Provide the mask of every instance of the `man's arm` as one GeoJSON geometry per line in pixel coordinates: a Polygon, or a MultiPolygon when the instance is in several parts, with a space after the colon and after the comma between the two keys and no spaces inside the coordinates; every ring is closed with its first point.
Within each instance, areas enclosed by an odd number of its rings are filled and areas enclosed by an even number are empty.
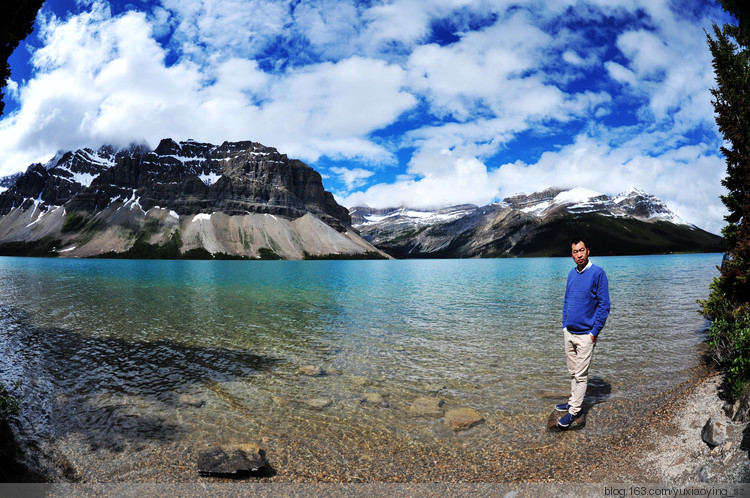
{"type": "Polygon", "coordinates": [[[569,277],[568,278],[568,282],[566,282],[566,288],[564,296],[563,308],[562,315],[562,326],[564,330],[566,328],[568,311],[567,310],[568,297],[569,277]]]}
{"type": "Polygon", "coordinates": [[[601,271],[597,279],[596,303],[595,324],[591,334],[596,338],[605,325],[610,312],[611,306],[608,285],[608,280],[604,271],[601,271]]]}

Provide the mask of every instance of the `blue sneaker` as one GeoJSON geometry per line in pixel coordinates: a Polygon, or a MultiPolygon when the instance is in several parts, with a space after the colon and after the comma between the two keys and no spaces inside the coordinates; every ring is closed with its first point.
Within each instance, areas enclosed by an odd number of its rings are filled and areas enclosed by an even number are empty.
{"type": "Polygon", "coordinates": [[[555,405],[555,409],[558,411],[563,412],[568,412],[570,407],[569,403],[562,403],[564,404],[559,404],[555,405]]]}
{"type": "Polygon", "coordinates": [[[569,427],[573,421],[576,417],[577,416],[572,414],[568,413],[558,420],[558,426],[565,428],[569,427]]]}

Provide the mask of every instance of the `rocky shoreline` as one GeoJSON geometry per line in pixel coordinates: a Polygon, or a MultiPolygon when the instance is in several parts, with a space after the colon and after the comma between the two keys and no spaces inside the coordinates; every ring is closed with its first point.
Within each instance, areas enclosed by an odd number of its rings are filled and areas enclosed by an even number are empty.
{"type": "MultiPolygon", "coordinates": [[[[519,483],[665,483],[675,484],[750,482],[750,425],[732,421],[725,412],[720,392],[723,375],[709,369],[701,369],[692,380],[676,386],[664,395],[658,403],[645,407],[643,412],[635,414],[641,421],[624,430],[615,430],[611,436],[589,438],[586,430],[561,432],[550,436],[551,443],[542,448],[504,448],[499,451],[489,448],[477,448],[477,454],[464,454],[464,461],[442,461],[437,454],[429,462],[407,457],[408,449],[403,447],[402,460],[417,465],[394,481],[385,469],[372,468],[353,479],[345,467],[327,475],[308,469],[285,467],[278,461],[281,455],[269,451],[269,459],[275,470],[266,477],[245,479],[239,482],[366,482],[519,483]],[[725,426],[726,438],[713,447],[706,443],[701,433],[709,418],[725,426]]],[[[43,482],[66,480],[77,473],[57,473],[57,477],[39,475],[29,471],[23,463],[9,426],[6,422],[0,428],[0,482],[43,482]]],[[[156,482],[183,482],[220,483],[232,480],[204,477],[191,472],[178,475],[164,475],[156,482]]],[[[601,417],[601,410],[595,407],[592,414],[601,417]]]]}
{"type": "Polygon", "coordinates": [[[709,372],[707,376],[699,378],[685,386],[684,391],[660,408],[644,416],[643,428],[635,434],[632,442],[625,447],[626,451],[612,458],[608,468],[603,468],[592,474],[590,482],[629,482],[682,484],[705,483],[750,483],[750,424],[732,420],[726,412],[725,402],[719,397],[724,377],[720,372],[709,372]],[[705,429],[710,420],[723,427],[726,435],[720,440],[707,442],[705,429]]]}

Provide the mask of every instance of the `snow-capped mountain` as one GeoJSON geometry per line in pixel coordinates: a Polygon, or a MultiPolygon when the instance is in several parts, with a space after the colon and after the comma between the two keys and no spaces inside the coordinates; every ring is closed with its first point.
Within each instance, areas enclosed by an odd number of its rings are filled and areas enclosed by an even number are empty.
{"type": "Polygon", "coordinates": [[[555,189],[548,189],[540,193],[529,195],[521,194],[503,200],[511,207],[536,216],[542,218],[552,215],[562,210],[570,214],[598,213],[605,216],[620,217],[631,217],[645,221],[666,221],[677,224],[688,224],[668,208],[665,203],[653,195],[634,188],[615,196],[609,196],[580,186],[569,190],[555,189]]]}
{"type": "Polygon", "coordinates": [[[354,226],[374,245],[396,257],[484,257],[518,255],[565,255],[567,238],[577,232],[584,234],[595,243],[600,254],[637,254],[661,252],[720,250],[722,239],[687,223],[669,209],[664,202],[649,193],[633,188],[619,195],[611,196],[580,187],[571,189],[551,188],[532,194],[519,194],[483,207],[465,205],[431,211],[403,207],[377,210],[357,206],[350,211],[354,226]]]}
{"type": "MultiPolygon", "coordinates": [[[[631,217],[647,221],[667,221],[677,224],[689,225],[673,212],[659,199],[651,194],[634,188],[615,196],[608,196],[580,186],[569,190],[552,188],[532,195],[521,194],[505,199],[501,202],[490,205],[510,208],[542,218],[555,214],[562,210],[571,214],[598,213],[605,216],[622,217],[631,217]]],[[[353,225],[361,228],[374,224],[385,223],[392,224],[396,223],[411,224],[418,226],[432,225],[456,220],[476,211],[478,206],[467,204],[432,210],[403,207],[379,209],[356,207],[350,210],[353,225]]]]}
{"type": "Polygon", "coordinates": [[[677,224],[690,225],[685,221],[674,213],[659,199],[652,195],[637,189],[631,188],[630,190],[615,197],[614,202],[629,215],[638,218],[644,218],[650,220],[655,220],[666,221],[677,224]]]}
{"type": "Polygon", "coordinates": [[[219,145],[191,141],[179,142],[164,138],[154,151],[138,145],[119,150],[109,146],[60,153],[45,164],[33,164],[0,194],[0,253],[4,246],[16,252],[84,257],[108,253],[124,253],[136,257],[175,257],[190,251],[236,257],[279,257],[295,259],[341,255],[361,256],[378,253],[353,230],[347,209],[337,204],[331,193],[324,190],[321,176],[306,164],[280,153],[276,149],[252,142],[225,142],[219,145]]]}

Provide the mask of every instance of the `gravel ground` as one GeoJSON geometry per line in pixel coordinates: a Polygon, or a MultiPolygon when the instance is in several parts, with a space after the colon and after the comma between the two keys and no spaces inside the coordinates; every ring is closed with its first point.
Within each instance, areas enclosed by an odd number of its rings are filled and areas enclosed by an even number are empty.
{"type": "Polygon", "coordinates": [[[750,425],[733,421],[726,416],[723,409],[724,402],[719,397],[723,376],[715,372],[685,386],[684,391],[660,408],[644,416],[645,423],[642,430],[634,435],[632,442],[623,447],[623,452],[611,459],[608,465],[592,475],[590,482],[620,482],[684,484],[703,483],[750,483],[750,425]],[[727,437],[724,443],[713,448],[703,441],[700,433],[710,417],[721,422],[727,427],[727,437]]]}

